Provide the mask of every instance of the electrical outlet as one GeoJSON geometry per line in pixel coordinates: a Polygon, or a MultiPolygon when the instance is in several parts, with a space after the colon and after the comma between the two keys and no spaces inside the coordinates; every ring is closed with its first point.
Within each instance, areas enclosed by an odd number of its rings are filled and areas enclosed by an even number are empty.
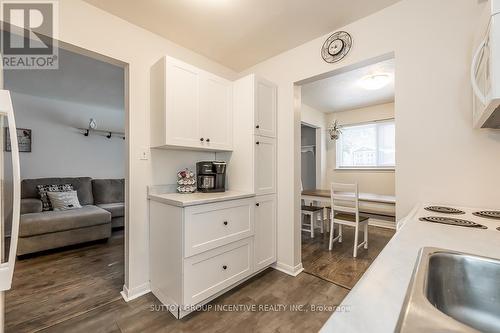
{"type": "Polygon", "coordinates": [[[145,147],[141,147],[140,150],[139,155],[139,159],[142,160],[149,160],[150,158],[150,152],[149,148],[145,147]]]}

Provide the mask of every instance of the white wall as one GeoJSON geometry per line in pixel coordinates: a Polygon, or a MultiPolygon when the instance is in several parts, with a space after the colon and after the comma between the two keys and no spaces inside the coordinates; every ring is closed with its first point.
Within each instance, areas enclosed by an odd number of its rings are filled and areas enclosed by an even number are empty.
{"type": "Polygon", "coordinates": [[[89,104],[79,104],[66,101],[43,98],[13,92],[12,97],[16,118],[16,124],[18,128],[28,128],[32,130],[32,153],[20,153],[21,175],[22,179],[47,177],[86,176],[94,178],[123,178],[125,174],[125,141],[120,138],[114,138],[108,139],[103,136],[92,135],[88,137],[83,136],[75,127],[87,127],[90,118],[96,118],[100,128],[111,128],[117,131],[124,131],[125,115],[124,110],[108,109],[89,104]]]}
{"type": "MultiPolygon", "coordinates": [[[[395,195],[395,172],[383,170],[336,170],[336,142],[331,140],[327,140],[327,183],[337,182],[344,183],[358,183],[360,192],[374,193],[388,195],[395,195]]],[[[327,115],[327,123],[330,124],[336,119],[340,125],[348,125],[379,120],[394,118],[394,103],[388,103],[340,112],[331,113],[327,115]]]]}
{"type": "MultiPolygon", "coordinates": [[[[395,52],[397,77],[396,88],[397,155],[396,192],[398,200],[398,217],[402,217],[418,201],[425,200],[494,207],[500,194],[500,178],[495,177],[500,160],[500,133],[489,131],[478,131],[471,128],[471,99],[468,75],[472,46],[472,36],[480,10],[485,7],[474,0],[404,0],[389,8],[342,28],[351,33],[354,43],[351,52],[346,59],[336,64],[326,64],[318,54],[327,34],[266,61],[246,71],[241,76],[254,72],[278,83],[278,169],[278,260],[285,265],[300,265],[299,195],[300,183],[300,89],[294,87],[294,83],[301,80],[391,52],[395,52]]],[[[141,147],[149,147],[149,69],[162,55],[168,54],[230,79],[235,78],[236,73],[205,58],[78,0],[60,1],[60,38],[64,41],[129,63],[129,77],[130,111],[127,129],[129,133],[127,198],[130,204],[128,219],[129,239],[126,285],[133,292],[143,290],[149,278],[146,186],[153,180],[151,161],[141,161],[138,157],[141,147]]],[[[169,164],[164,167],[165,179],[174,181],[173,168],[169,164]]]]}
{"type": "Polygon", "coordinates": [[[475,0],[404,0],[379,12],[339,29],[349,32],[353,39],[353,46],[349,55],[339,63],[327,64],[321,59],[319,52],[327,34],[261,63],[243,73],[255,72],[279,84],[278,95],[279,104],[278,117],[278,165],[280,172],[278,176],[278,261],[294,267],[301,262],[300,245],[299,206],[300,152],[300,87],[295,88],[294,83],[302,80],[394,52],[396,61],[396,83],[395,96],[397,167],[396,175],[397,219],[402,218],[417,202],[424,201],[483,207],[497,207],[500,194],[500,179],[497,175],[500,162],[500,135],[499,131],[477,130],[472,128],[471,91],[468,77],[473,45],[473,37],[481,11],[486,9],[485,3],[479,3],[475,0]],[[289,168],[290,161],[295,161],[295,168],[289,168]]]}
{"type": "MultiPolygon", "coordinates": [[[[149,281],[147,186],[153,183],[154,177],[162,182],[175,183],[175,172],[185,154],[179,155],[166,151],[154,151],[150,160],[139,160],[141,149],[149,147],[149,116],[150,90],[149,86],[150,68],[158,59],[167,54],[229,79],[236,78],[236,73],[204,57],[177,45],[169,41],[88,4],[80,0],[65,0],[59,2],[60,39],[65,42],[128,63],[128,81],[125,85],[128,89],[129,114],[126,124],[128,149],[126,155],[129,161],[126,173],[128,180],[126,187],[126,199],[129,204],[126,225],[127,232],[125,286],[128,293],[133,296],[147,290],[149,281]],[[156,159],[162,159],[165,163],[163,167],[153,169],[156,159]],[[160,174],[153,177],[153,172],[160,174]]],[[[192,160],[201,155],[193,153],[192,160]]]]}

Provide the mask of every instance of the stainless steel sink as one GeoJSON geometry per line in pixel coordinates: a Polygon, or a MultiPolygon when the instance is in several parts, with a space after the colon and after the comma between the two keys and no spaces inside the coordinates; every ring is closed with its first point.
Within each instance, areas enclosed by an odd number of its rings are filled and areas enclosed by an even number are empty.
{"type": "Polygon", "coordinates": [[[500,332],[500,260],[483,257],[436,248],[423,248],[420,252],[417,261],[395,332],[500,332]]]}

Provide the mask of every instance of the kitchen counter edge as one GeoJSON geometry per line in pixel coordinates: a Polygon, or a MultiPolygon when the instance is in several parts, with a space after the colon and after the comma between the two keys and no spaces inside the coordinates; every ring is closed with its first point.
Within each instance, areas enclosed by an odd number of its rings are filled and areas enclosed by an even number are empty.
{"type": "Polygon", "coordinates": [[[180,207],[185,207],[228,201],[256,197],[255,193],[238,191],[234,191],[230,191],[214,193],[204,193],[198,192],[191,194],[169,193],[152,193],[148,194],[148,199],[165,204],[180,207]]]}

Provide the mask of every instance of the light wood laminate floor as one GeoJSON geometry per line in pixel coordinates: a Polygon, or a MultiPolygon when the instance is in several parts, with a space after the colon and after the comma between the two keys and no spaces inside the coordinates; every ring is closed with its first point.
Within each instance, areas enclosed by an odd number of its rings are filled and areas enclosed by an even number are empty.
{"type": "MultiPolygon", "coordinates": [[[[358,253],[357,258],[353,258],[354,232],[354,228],[345,226],[343,228],[343,243],[334,243],[332,251],[328,250],[329,235],[326,231],[323,235],[318,231],[313,239],[308,232],[302,232],[302,261],[305,272],[350,289],[354,286],[392,237],[395,233],[395,230],[369,226],[369,248],[366,250],[362,248],[358,249],[358,253]]],[[[360,232],[360,243],[363,238],[362,232],[360,232]]]]}
{"type": "Polygon", "coordinates": [[[108,242],[48,254],[18,261],[12,290],[6,294],[6,332],[147,332],[316,332],[330,316],[335,306],[339,304],[392,236],[394,232],[386,229],[370,227],[370,247],[368,251],[361,250],[357,259],[352,258],[352,232],[347,228],[343,245],[336,244],[332,252],[327,251],[327,234],[311,239],[303,233],[303,264],[310,274],[304,273],[294,278],[271,268],[211,302],[212,307],[210,311],[194,313],[181,320],[176,320],[151,293],[127,303],[119,296],[123,283],[123,233],[114,234],[113,238],[108,242]],[[229,306],[247,306],[234,311],[229,311],[229,306]],[[213,309],[217,305],[226,307],[225,311],[213,309]],[[313,306],[328,306],[319,310],[313,311],[313,306]],[[274,306],[265,310],[263,306],[274,306]],[[291,306],[297,306],[293,312],[291,306]]]}
{"type": "Polygon", "coordinates": [[[12,289],[5,294],[5,332],[31,332],[50,326],[109,303],[121,299],[120,292],[123,288],[124,274],[124,253],[123,230],[114,233],[108,242],[70,248],[63,251],[53,251],[49,253],[18,260],[16,262],[12,289]]]}
{"type": "Polygon", "coordinates": [[[248,306],[238,311],[211,311],[194,313],[181,320],[176,320],[153,295],[149,294],[127,303],[119,295],[123,285],[123,233],[118,233],[108,242],[48,254],[18,261],[16,267],[13,289],[6,294],[6,332],[113,332],[300,332],[314,332],[320,329],[331,313],[347,294],[348,290],[308,274],[301,274],[295,278],[275,270],[269,269],[213,301],[210,305],[231,306],[248,306]],[[312,306],[329,306],[314,311],[312,306]],[[265,310],[263,306],[274,306],[265,310]],[[246,311],[248,307],[256,311],[246,311]],[[293,312],[291,306],[297,306],[293,312]]]}
{"type": "Polygon", "coordinates": [[[230,306],[237,305],[256,306],[257,311],[212,311],[193,313],[180,320],[176,320],[167,310],[161,309],[159,302],[151,293],[127,303],[119,300],[45,330],[44,332],[104,332],[221,332],[317,332],[331,315],[332,308],[312,311],[312,306],[321,305],[338,305],[347,294],[347,290],[336,285],[307,274],[301,274],[295,278],[275,270],[270,269],[213,301],[211,305],[223,305],[230,306]],[[259,305],[265,306],[274,305],[286,305],[284,309],[277,311],[258,309],[259,305]],[[290,305],[302,305],[304,311],[290,311],[290,305]]]}

